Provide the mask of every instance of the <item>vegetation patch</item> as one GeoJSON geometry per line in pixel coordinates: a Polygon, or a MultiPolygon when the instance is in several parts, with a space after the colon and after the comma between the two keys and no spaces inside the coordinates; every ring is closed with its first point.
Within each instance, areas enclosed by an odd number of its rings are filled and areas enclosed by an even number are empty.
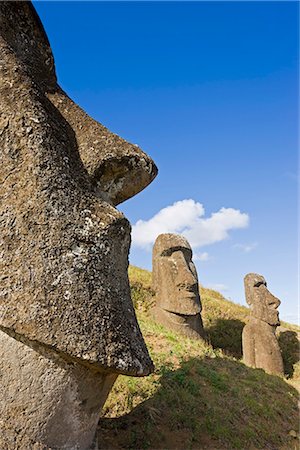
{"type": "MultiPolygon", "coordinates": [[[[151,319],[149,312],[153,299],[151,288],[151,273],[132,267],[129,272],[132,289],[139,283],[141,295],[136,297],[137,316],[150,353],[155,365],[155,372],[148,377],[138,378],[119,376],[105,406],[104,413],[99,425],[99,438],[100,448],[107,449],[251,449],[298,449],[298,411],[297,406],[298,394],[295,388],[284,379],[266,374],[263,370],[248,368],[239,360],[241,353],[235,339],[240,340],[242,328],[238,323],[246,323],[247,309],[228,301],[219,293],[201,288],[201,296],[203,304],[203,319],[209,335],[209,343],[184,338],[156,323],[151,319]]],[[[291,367],[297,367],[294,335],[284,334],[280,337],[282,348],[288,348],[287,364],[291,367]]],[[[298,332],[291,325],[282,332],[298,332]]],[[[292,383],[296,371],[291,369],[289,376],[292,383]]]]}

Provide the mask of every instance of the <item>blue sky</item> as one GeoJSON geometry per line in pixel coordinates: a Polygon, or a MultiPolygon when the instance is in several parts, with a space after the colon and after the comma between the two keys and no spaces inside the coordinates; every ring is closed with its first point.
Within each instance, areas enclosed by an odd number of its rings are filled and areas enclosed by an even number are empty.
{"type": "Polygon", "coordinates": [[[244,305],[243,276],[249,272],[258,272],[264,275],[272,292],[281,299],[280,315],[283,320],[295,322],[297,318],[297,227],[298,67],[298,2],[63,2],[33,2],[46,29],[54,53],[59,82],[69,95],[93,117],[124,138],[137,144],[152,156],[159,169],[159,175],[148,188],[119,207],[134,226],[134,241],[130,256],[131,263],[151,269],[151,255],[148,229],[160,227],[163,232],[180,217],[181,223],[177,230],[191,236],[200,281],[203,285],[221,289],[224,295],[244,305]]]}

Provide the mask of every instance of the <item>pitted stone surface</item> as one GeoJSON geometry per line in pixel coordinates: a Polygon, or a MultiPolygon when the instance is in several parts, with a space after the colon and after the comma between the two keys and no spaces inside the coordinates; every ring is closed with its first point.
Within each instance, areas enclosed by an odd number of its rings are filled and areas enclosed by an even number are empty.
{"type": "Polygon", "coordinates": [[[154,369],[137,322],[131,299],[127,271],[131,227],[126,218],[114,206],[139,192],[156,177],[157,169],[152,160],[136,146],[125,141],[91,119],[66,96],[57,83],[52,52],[42,25],[30,2],[0,2],[0,153],[1,157],[0,184],[0,358],[0,448],[5,450],[52,449],[92,449],[98,417],[103,404],[118,373],[137,376],[147,375],[154,369]]]}
{"type": "Polygon", "coordinates": [[[153,180],[157,173],[157,168],[151,159],[138,146],[130,144],[118,136],[112,133],[102,125],[92,119],[77,105],[58,87],[55,91],[49,90],[47,95],[50,100],[62,114],[72,128],[75,134],[79,152],[84,165],[90,176],[97,195],[115,205],[125,201],[139,192],[153,180]]]}
{"type": "Polygon", "coordinates": [[[156,306],[153,310],[153,314],[156,320],[181,333],[187,336],[195,338],[204,338],[204,333],[201,315],[201,305],[197,272],[194,264],[192,260],[192,250],[188,242],[183,236],[168,233],[159,235],[156,240],[153,248],[152,265],[152,279],[153,289],[155,293],[156,306]]]}
{"type": "Polygon", "coordinates": [[[118,374],[96,372],[74,361],[67,361],[56,353],[36,343],[22,342],[0,331],[0,374],[6,376],[10,381],[8,385],[6,380],[0,379],[0,446],[1,450],[34,449],[71,449],[86,450],[91,448],[102,407],[118,374]]]}
{"type": "Polygon", "coordinates": [[[155,176],[156,170],[153,161],[135,146],[126,142],[91,119],[64,94],[56,83],[52,53],[44,31],[31,4],[24,2],[0,2],[1,95],[0,116],[1,174],[1,282],[0,325],[27,337],[100,367],[108,367],[121,373],[140,375],[149,373],[153,368],[137,323],[131,300],[127,274],[130,225],[124,216],[111,205],[119,198],[123,200],[146,186],[155,176]],[[122,177],[124,170],[135,188],[129,192],[122,177]],[[144,174],[137,180],[133,166],[144,174]],[[101,177],[106,179],[101,191],[101,177]]]}
{"type": "Polygon", "coordinates": [[[276,335],[276,327],[280,325],[278,309],[281,301],[268,291],[266,281],[262,275],[251,273],[245,276],[244,280],[246,300],[250,307],[250,316],[248,324],[244,327],[242,336],[243,352],[243,358],[245,363],[250,366],[264,369],[266,372],[279,375],[283,375],[284,371],[282,357],[276,335]]]}

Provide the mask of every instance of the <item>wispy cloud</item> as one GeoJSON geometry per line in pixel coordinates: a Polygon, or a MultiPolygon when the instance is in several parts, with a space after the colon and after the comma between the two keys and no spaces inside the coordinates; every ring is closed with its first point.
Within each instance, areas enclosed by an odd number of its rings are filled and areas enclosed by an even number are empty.
{"type": "Polygon", "coordinates": [[[207,260],[211,259],[208,253],[206,252],[202,252],[204,253],[194,253],[193,256],[193,261],[202,261],[200,262],[209,261],[207,260]]]}
{"type": "Polygon", "coordinates": [[[227,285],[219,283],[215,283],[217,284],[209,284],[207,287],[214,290],[221,292],[227,292],[229,291],[229,287],[227,285]]]}
{"type": "Polygon", "coordinates": [[[146,221],[142,220],[138,220],[132,229],[132,242],[134,246],[150,250],[157,236],[162,233],[179,233],[185,236],[190,243],[193,249],[195,249],[227,239],[231,230],[248,227],[249,221],[249,215],[238,210],[231,208],[222,208],[207,218],[204,217],[205,211],[202,204],[191,199],[174,202],[175,203],[162,209],[150,219],[146,221]]]}
{"type": "Polygon", "coordinates": [[[300,325],[300,315],[294,314],[287,314],[283,315],[280,315],[281,320],[282,320],[295,324],[300,325]]]}
{"type": "Polygon", "coordinates": [[[284,177],[289,179],[295,182],[298,182],[298,174],[294,172],[288,171],[283,174],[284,177]]]}
{"type": "Polygon", "coordinates": [[[250,244],[237,244],[233,245],[233,249],[234,248],[241,250],[243,252],[248,253],[252,251],[256,248],[258,244],[257,243],[254,243],[250,244]]]}

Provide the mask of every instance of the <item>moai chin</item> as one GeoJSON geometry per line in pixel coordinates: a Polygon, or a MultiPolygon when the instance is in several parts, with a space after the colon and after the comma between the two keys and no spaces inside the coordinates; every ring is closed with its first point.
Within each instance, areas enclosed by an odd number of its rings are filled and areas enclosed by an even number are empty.
{"type": "Polygon", "coordinates": [[[158,170],[152,160],[136,146],[125,141],[85,114],[63,91],[57,83],[52,52],[42,25],[31,2],[0,2],[0,94],[1,214],[0,271],[1,275],[0,320],[0,448],[5,450],[34,448],[89,449],[93,444],[97,424],[102,406],[118,374],[137,376],[149,375],[153,366],[138,325],[131,300],[127,273],[130,238],[130,223],[114,206],[139,192],[153,180],[158,170]]]}
{"type": "Polygon", "coordinates": [[[194,264],[192,260],[192,250],[188,242],[183,236],[168,233],[159,235],[156,240],[153,248],[152,265],[152,285],[155,293],[156,305],[152,311],[153,315],[157,321],[176,331],[190,338],[203,339],[205,336],[201,315],[202,308],[200,298],[197,272],[194,264]]]}
{"type": "Polygon", "coordinates": [[[280,300],[271,294],[267,288],[267,284],[263,276],[255,273],[250,273],[245,276],[244,280],[246,300],[250,307],[250,315],[249,322],[244,327],[242,335],[243,357],[245,364],[252,367],[261,368],[270,374],[283,375],[284,373],[282,357],[276,335],[276,328],[279,324],[280,326],[278,308],[280,304],[280,300]]]}

